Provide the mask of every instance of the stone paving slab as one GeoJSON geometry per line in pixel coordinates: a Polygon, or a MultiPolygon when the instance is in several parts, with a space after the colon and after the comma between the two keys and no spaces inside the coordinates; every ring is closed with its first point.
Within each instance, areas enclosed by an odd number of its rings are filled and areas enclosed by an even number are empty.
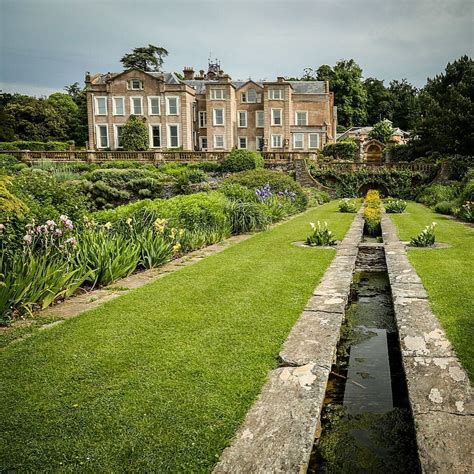
{"type": "Polygon", "coordinates": [[[328,366],[329,370],[334,360],[338,341],[340,337],[340,329],[343,319],[343,314],[339,313],[330,313],[318,311],[304,311],[290,333],[281,350],[279,356],[280,362],[285,365],[292,366],[301,366],[316,361],[331,361],[328,366]]]}
{"type": "Polygon", "coordinates": [[[473,472],[473,458],[474,420],[473,393],[467,375],[458,360],[438,320],[431,309],[426,291],[407,257],[404,246],[398,239],[396,229],[389,217],[384,215],[382,219],[382,228],[386,249],[386,261],[391,284],[395,316],[399,334],[410,403],[414,417],[420,462],[423,472],[430,473],[473,472]]]}
{"type": "Polygon", "coordinates": [[[249,412],[242,427],[238,432],[232,446],[224,450],[219,462],[214,469],[214,473],[264,473],[305,472],[307,467],[314,441],[315,432],[324,398],[329,374],[329,370],[313,364],[307,364],[299,367],[286,367],[277,369],[271,372],[268,381],[258,399],[249,412]]]}

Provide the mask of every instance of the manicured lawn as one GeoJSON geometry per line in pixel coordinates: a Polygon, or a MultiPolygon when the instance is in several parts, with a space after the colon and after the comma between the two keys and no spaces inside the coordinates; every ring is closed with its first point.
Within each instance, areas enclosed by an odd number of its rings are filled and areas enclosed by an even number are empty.
{"type": "Polygon", "coordinates": [[[474,379],[474,300],[473,296],[474,282],[474,229],[439,214],[434,213],[421,204],[409,203],[406,214],[390,215],[397,226],[401,240],[408,240],[419,233],[425,226],[433,221],[437,222],[436,233],[437,241],[449,243],[452,247],[444,249],[409,249],[408,254],[409,258],[420,276],[428,292],[430,301],[434,312],[440,321],[470,377],[471,383],[474,379]]]}
{"type": "Polygon", "coordinates": [[[310,249],[293,246],[290,242],[304,239],[309,231],[309,221],[326,220],[338,239],[343,236],[355,215],[337,213],[337,202],[332,202],[190,266],[49,330],[37,332],[31,337],[8,347],[0,355],[0,380],[2,397],[0,405],[0,471],[30,471],[45,470],[191,472],[210,470],[235,432],[265,381],[269,370],[275,367],[278,351],[310,295],[335,253],[333,249],[310,249]]]}

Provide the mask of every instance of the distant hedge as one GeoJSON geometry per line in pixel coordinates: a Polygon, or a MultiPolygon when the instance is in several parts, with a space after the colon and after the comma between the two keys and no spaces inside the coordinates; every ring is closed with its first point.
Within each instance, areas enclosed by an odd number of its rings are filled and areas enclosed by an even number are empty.
{"type": "Polygon", "coordinates": [[[355,160],[358,147],[357,143],[351,140],[345,140],[337,142],[326,144],[323,149],[323,155],[332,157],[337,159],[348,160],[355,160]]]}
{"type": "Polygon", "coordinates": [[[43,142],[37,141],[13,141],[11,142],[0,142],[0,150],[17,151],[21,150],[38,151],[66,151],[70,149],[71,145],[75,145],[73,141],[64,142],[54,141],[43,142]]]}

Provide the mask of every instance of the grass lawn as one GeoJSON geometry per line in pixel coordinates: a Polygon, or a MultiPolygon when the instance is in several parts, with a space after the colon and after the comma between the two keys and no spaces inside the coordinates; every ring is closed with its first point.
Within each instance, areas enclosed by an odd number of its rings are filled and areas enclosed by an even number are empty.
{"type": "Polygon", "coordinates": [[[430,301],[434,312],[439,319],[467,372],[472,383],[474,379],[474,300],[473,296],[474,274],[474,230],[463,224],[433,212],[421,204],[409,203],[406,214],[390,214],[398,229],[400,240],[409,240],[420,232],[428,224],[434,221],[438,224],[435,230],[437,241],[449,243],[452,248],[440,249],[408,249],[408,255],[411,262],[420,276],[428,292],[430,301]]]}
{"type": "Polygon", "coordinates": [[[276,357],[282,344],[335,253],[334,249],[309,249],[291,245],[291,241],[304,240],[310,229],[309,221],[326,220],[338,239],[343,237],[355,215],[337,213],[338,203],[332,202],[210,257],[46,331],[37,332],[31,337],[0,351],[0,380],[2,397],[0,407],[0,471],[70,470],[115,472],[120,471],[209,471],[231,439],[266,380],[268,371],[276,366],[276,357]]]}

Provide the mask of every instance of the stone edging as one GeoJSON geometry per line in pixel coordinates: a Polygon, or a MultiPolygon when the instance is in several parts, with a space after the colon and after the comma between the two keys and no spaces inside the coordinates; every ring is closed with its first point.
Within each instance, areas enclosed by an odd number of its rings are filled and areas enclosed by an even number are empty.
{"type": "Polygon", "coordinates": [[[260,395],[248,413],[231,446],[224,450],[219,462],[214,469],[214,473],[255,472],[306,472],[323,404],[327,383],[340,335],[340,330],[349,296],[351,282],[364,224],[361,210],[356,216],[343,241],[337,246],[336,255],[285,342],[279,356],[282,366],[270,372],[269,378],[260,395]]]}
{"type": "Polygon", "coordinates": [[[385,248],[385,253],[402,353],[402,358],[415,425],[419,456],[423,472],[429,473],[460,472],[472,472],[472,440],[474,436],[474,409],[471,389],[468,377],[459,362],[437,318],[432,312],[425,289],[419,277],[407,257],[404,243],[398,239],[396,228],[388,216],[382,215],[382,231],[385,248]]]}

